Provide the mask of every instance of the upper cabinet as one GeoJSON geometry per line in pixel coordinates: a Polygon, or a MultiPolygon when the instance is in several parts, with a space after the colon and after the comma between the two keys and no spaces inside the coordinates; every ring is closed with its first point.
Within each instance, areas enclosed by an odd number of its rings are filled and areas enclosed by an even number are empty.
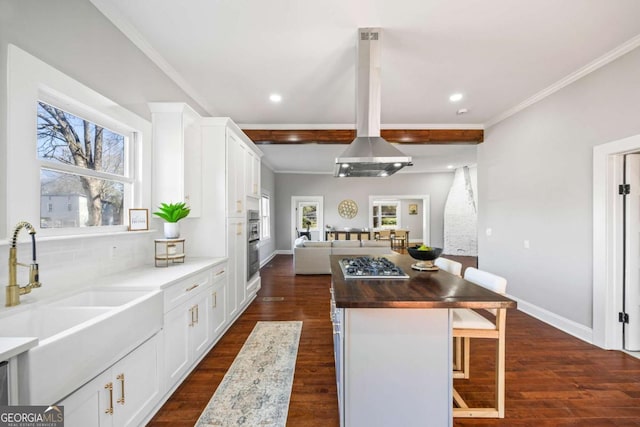
{"type": "Polygon", "coordinates": [[[245,186],[246,196],[258,198],[261,196],[261,188],[260,183],[261,169],[260,171],[261,163],[260,156],[251,150],[247,150],[247,153],[245,165],[245,173],[246,179],[245,186]]]}
{"type": "Polygon", "coordinates": [[[161,202],[167,203],[184,202],[191,208],[190,217],[200,217],[202,212],[202,139],[201,116],[185,103],[150,103],[149,107],[152,114],[153,166],[153,207],[154,211],[161,202]]]}
{"type": "Polygon", "coordinates": [[[224,189],[226,196],[224,202],[226,206],[225,217],[246,217],[247,206],[258,206],[257,200],[247,200],[260,197],[260,173],[262,153],[232,120],[228,118],[203,118],[202,122],[203,136],[203,156],[206,160],[205,176],[210,176],[214,173],[208,170],[215,164],[215,169],[224,171],[224,176],[216,175],[216,179],[219,183],[223,178],[226,184],[224,189]]]}

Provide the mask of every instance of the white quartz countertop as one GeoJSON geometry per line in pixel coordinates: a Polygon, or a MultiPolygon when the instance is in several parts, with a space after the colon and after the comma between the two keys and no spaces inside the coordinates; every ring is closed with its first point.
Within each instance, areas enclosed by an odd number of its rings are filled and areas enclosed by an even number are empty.
{"type": "Polygon", "coordinates": [[[38,338],[32,337],[2,337],[0,340],[0,361],[5,361],[26,351],[38,344],[38,338]]]}
{"type": "MultiPolygon", "coordinates": [[[[190,257],[183,263],[177,264],[171,264],[167,267],[156,267],[152,265],[147,265],[111,275],[105,276],[96,280],[92,280],[84,286],[74,287],[72,294],[87,288],[124,288],[132,290],[162,290],[181,280],[228,261],[226,257],[214,258],[206,258],[190,257]]],[[[38,345],[39,340],[35,337],[0,337],[0,361],[7,360],[24,352],[38,345]]],[[[46,298],[19,305],[8,310],[0,310],[0,322],[3,316],[10,315],[42,305],[69,293],[65,292],[52,298],[46,298]]]]}
{"type": "Polygon", "coordinates": [[[93,282],[90,287],[121,287],[133,289],[148,289],[152,288],[159,289],[164,289],[170,286],[176,282],[227,261],[226,257],[216,258],[204,258],[190,257],[183,263],[170,264],[168,267],[156,267],[152,265],[136,268],[112,275],[106,276],[93,282]]]}

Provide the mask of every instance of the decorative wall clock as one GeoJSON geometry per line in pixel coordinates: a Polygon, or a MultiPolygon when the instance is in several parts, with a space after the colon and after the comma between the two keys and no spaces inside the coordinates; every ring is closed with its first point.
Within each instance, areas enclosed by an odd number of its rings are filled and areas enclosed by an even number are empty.
{"type": "Polygon", "coordinates": [[[351,219],[356,216],[358,211],[358,207],[355,201],[349,199],[345,199],[339,203],[338,208],[339,215],[343,218],[347,219],[351,219]]]}

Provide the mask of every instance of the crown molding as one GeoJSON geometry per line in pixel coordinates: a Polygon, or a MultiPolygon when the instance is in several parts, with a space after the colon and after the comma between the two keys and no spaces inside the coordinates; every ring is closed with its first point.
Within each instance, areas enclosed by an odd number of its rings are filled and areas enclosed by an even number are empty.
{"type": "Polygon", "coordinates": [[[89,0],[93,5],[137,47],[181,89],[211,116],[218,115],[212,107],[208,103],[181,75],[176,69],[172,67],[166,59],[156,50],[151,45],[120,11],[108,1],[102,0],[89,0]]]}
{"type": "Polygon", "coordinates": [[[551,95],[574,82],[597,70],[622,56],[640,46],[640,34],[631,39],[581,68],[539,92],[522,102],[487,121],[484,125],[485,129],[490,127],[536,103],[551,95]]]}

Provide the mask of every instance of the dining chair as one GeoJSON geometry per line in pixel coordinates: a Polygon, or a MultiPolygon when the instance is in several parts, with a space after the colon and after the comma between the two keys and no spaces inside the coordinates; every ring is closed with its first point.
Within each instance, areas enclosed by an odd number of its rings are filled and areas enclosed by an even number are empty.
{"type": "Polygon", "coordinates": [[[438,257],[434,262],[435,265],[441,269],[450,273],[456,276],[461,277],[462,264],[459,262],[451,260],[446,258],[438,257]]]}
{"type": "Polygon", "coordinates": [[[407,240],[408,234],[406,230],[395,230],[395,235],[393,239],[393,243],[395,247],[400,247],[398,248],[406,249],[407,245],[407,240]]]}
{"type": "Polygon", "coordinates": [[[378,231],[378,239],[381,240],[390,240],[391,238],[391,230],[385,229],[378,231]]]}
{"type": "MultiPolygon", "coordinates": [[[[460,262],[454,261],[443,257],[439,257],[433,262],[438,268],[456,276],[461,277],[462,265],[460,262]]],[[[464,368],[462,365],[463,360],[462,357],[462,337],[458,337],[454,338],[453,347],[454,360],[453,361],[453,366],[454,376],[458,372],[464,372],[464,368]]]]}
{"type": "MultiPolygon", "coordinates": [[[[486,309],[492,316],[493,321],[472,309],[452,309],[452,317],[453,335],[454,339],[461,339],[458,343],[463,345],[456,345],[456,351],[462,351],[462,367],[453,373],[453,378],[469,378],[470,344],[471,338],[497,339],[495,370],[495,399],[493,408],[470,408],[457,391],[453,388],[453,400],[458,407],[453,407],[453,417],[460,417],[504,418],[505,394],[505,343],[506,309],[499,309],[486,309]]],[[[502,294],[506,292],[507,282],[505,278],[469,266],[464,272],[464,279],[484,287],[494,292],[502,294]]]]}

